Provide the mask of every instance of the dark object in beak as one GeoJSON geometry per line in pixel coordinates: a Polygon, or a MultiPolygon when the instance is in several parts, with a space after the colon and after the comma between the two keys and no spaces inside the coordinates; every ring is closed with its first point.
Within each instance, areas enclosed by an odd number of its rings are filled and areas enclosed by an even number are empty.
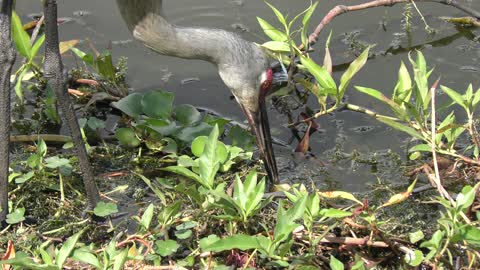
{"type": "Polygon", "coordinates": [[[264,98],[259,101],[259,108],[258,112],[253,112],[247,109],[241,104],[242,109],[247,117],[250,125],[253,129],[256,139],[257,145],[259,149],[261,157],[264,163],[267,173],[270,185],[279,183],[279,178],[273,149],[271,136],[268,117],[265,102],[264,98]]]}

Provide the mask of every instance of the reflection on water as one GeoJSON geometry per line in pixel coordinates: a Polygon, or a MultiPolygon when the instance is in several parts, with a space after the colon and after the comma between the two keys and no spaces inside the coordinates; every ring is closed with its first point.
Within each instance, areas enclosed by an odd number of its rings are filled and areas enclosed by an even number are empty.
{"type": "MultiPolygon", "coordinates": [[[[453,26],[438,19],[439,16],[461,16],[461,12],[445,6],[431,3],[418,5],[430,26],[438,30],[433,36],[425,31],[423,22],[414,14],[412,33],[405,33],[401,27],[403,4],[389,8],[379,8],[343,15],[334,20],[324,31],[313,55],[319,60],[323,58],[323,45],[328,32],[333,29],[333,39],[330,46],[335,66],[335,78],[339,77],[361,47],[367,44],[376,44],[374,56],[351,84],[379,89],[389,96],[394,86],[400,61],[408,62],[407,52],[413,48],[423,51],[430,67],[435,67],[433,77],[442,76],[442,83],[454,89],[464,90],[469,82],[480,87],[480,51],[480,31],[453,26]]],[[[112,44],[114,56],[127,56],[129,65],[129,81],[134,88],[140,90],[159,88],[175,92],[177,103],[188,103],[213,110],[223,115],[243,122],[244,117],[212,65],[204,62],[179,59],[159,56],[133,41],[118,13],[114,0],[95,1],[91,0],[76,1],[67,0],[59,2],[59,16],[69,18],[61,27],[61,39],[89,39],[100,49],[112,44]]],[[[388,128],[365,116],[345,111],[325,116],[318,120],[322,132],[315,133],[311,139],[314,157],[303,159],[294,158],[289,148],[278,146],[276,150],[283,178],[292,182],[314,182],[319,185],[361,191],[367,188],[366,183],[377,182],[377,177],[382,181],[399,181],[403,169],[402,162],[405,158],[405,136],[388,128]]],[[[256,15],[274,23],[276,19],[263,1],[226,0],[165,0],[165,8],[171,21],[180,25],[194,25],[223,28],[241,33],[245,38],[259,42],[266,40],[256,21],[256,15]]],[[[294,136],[285,125],[290,117],[295,117],[306,107],[302,105],[288,114],[278,107],[270,109],[272,132],[280,141],[287,141],[294,136]]],[[[348,101],[371,108],[381,113],[389,113],[385,106],[349,89],[348,101]]],[[[279,9],[292,15],[304,9],[309,1],[278,0],[274,3],[279,9]]],[[[20,14],[36,13],[40,11],[40,1],[17,1],[17,8],[20,14]]],[[[322,1],[311,22],[319,22],[324,14],[334,6],[345,1],[322,1]]],[[[314,109],[318,108],[315,99],[310,97],[306,106],[314,109]]],[[[469,1],[472,7],[480,11],[480,1],[469,1]]],[[[299,101],[293,96],[282,99],[293,104],[299,101]]],[[[347,4],[357,4],[365,1],[353,0],[347,4]]],[[[294,138],[292,150],[296,143],[294,138]]]]}

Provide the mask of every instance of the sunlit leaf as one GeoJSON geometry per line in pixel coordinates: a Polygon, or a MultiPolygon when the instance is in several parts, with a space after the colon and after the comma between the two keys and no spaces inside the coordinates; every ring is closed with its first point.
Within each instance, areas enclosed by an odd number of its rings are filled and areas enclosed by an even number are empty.
{"type": "Polygon", "coordinates": [[[290,52],[291,50],[289,44],[285,42],[281,41],[270,41],[263,43],[261,46],[269,50],[276,52],[290,52]]]}
{"type": "Polygon", "coordinates": [[[259,249],[260,245],[258,241],[256,236],[247,235],[239,234],[234,234],[236,235],[226,237],[221,239],[215,238],[211,240],[217,239],[216,240],[202,246],[202,250],[205,251],[218,252],[235,249],[246,250],[255,249],[259,249]]]}
{"type": "Polygon", "coordinates": [[[345,199],[356,202],[357,203],[361,205],[363,205],[363,203],[357,199],[356,199],[354,195],[350,193],[342,191],[331,191],[327,192],[318,192],[318,193],[321,197],[335,199],[345,199]]]}
{"type": "Polygon", "coordinates": [[[68,51],[74,47],[78,44],[80,40],[76,39],[73,40],[63,41],[59,43],[59,46],[60,54],[63,54],[68,51]]]}
{"type": "Polygon", "coordinates": [[[334,256],[330,255],[330,261],[329,265],[332,270],[344,270],[344,266],[342,262],[335,258],[334,256]]]}
{"type": "Polygon", "coordinates": [[[31,58],[31,52],[32,48],[30,42],[30,37],[27,32],[23,29],[23,26],[21,21],[19,17],[15,11],[14,12],[13,10],[11,19],[12,29],[12,37],[18,52],[24,57],[30,60],[31,58]]]}
{"type": "Polygon", "coordinates": [[[159,240],[155,242],[155,247],[156,245],[155,251],[163,257],[169,256],[176,252],[177,250],[180,246],[176,241],[172,240],[159,240]]]}
{"type": "Polygon", "coordinates": [[[320,210],[319,215],[330,218],[342,218],[347,217],[352,215],[352,212],[333,208],[330,208],[326,209],[326,208],[320,210]]]}
{"type": "Polygon", "coordinates": [[[266,2],[266,3],[272,10],[281,24],[285,26],[287,26],[287,23],[285,18],[281,12],[276,8],[272,5],[270,3],[266,2]]]}
{"type": "Polygon", "coordinates": [[[101,217],[105,217],[113,214],[118,213],[118,208],[116,204],[115,203],[107,202],[108,203],[103,202],[99,202],[94,209],[94,214],[97,216],[101,217]]]}
{"type": "Polygon", "coordinates": [[[454,90],[445,86],[442,85],[441,88],[455,103],[461,106],[465,109],[468,109],[466,102],[463,96],[454,90]]]}
{"type": "Polygon", "coordinates": [[[364,66],[367,61],[369,54],[369,48],[370,50],[369,46],[361,55],[350,64],[346,72],[342,75],[339,88],[339,96],[342,98],[351,80],[355,74],[359,72],[362,67],[364,66]]]}
{"type": "Polygon", "coordinates": [[[414,129],[410,127],[389,119],[381,117],[380,117],[376,119],[392,127],[393,128],[408,134],[418,139],[422,140],[424,139],[422,135],[414,129]]]}
{"type": "Polygon", "coordinates": [[[317,80],[321,87],[329,89],[337,89],[337,87],[335,82],[327,70],[321,66],[317,65],[313,60],[304,56],[300,56],[301,62],[315,78],[317,80]]]}
{"type": "Polygon", "coordinates": [[[84,231],[83,230],[79,232],[68,238],[64,244],[63,244],[58,253],[56,259],[56,263],[59,268],[62,269],[63,265],[74,249],[76,244],[80,238],[84,231]]]}
{"type": "Polygon", "coordinates": [[[411,185],[407,188],[407,191],[393,195],[388,201],[384,203],[381,207],[384,207],[392,205],[397,204],[404,201],[409,198],[412,193],[412,192],[417,181],[417,179],[415,179],[411,185]]]}
{"type": "Polygon", "coordinates": [[[283,32],[277,29],[270,24],[266,21],[261,18],[257,17],[257,19],[264,32],[268,37],[274,41],[286,42],[289,39],[287,35],[283,32]]]}
{"type": "Polygon", "coordinates": [[[139,146],[141,142],[141,140],[137,137],[136,133],[133,129],[129,128],[120,128],[115,131],[115,135],[118,140],[124,145],[128,147],[134,148],[139,146]]]}
{"type": "Polygon", "coordinates": [[[39,36],[35,42],[32,47],[31,54],[31,59],[29,59],[30,63],[35,58],[39,50],[43,44],[45,40],[45,34],[43,34],[39,36]]]}

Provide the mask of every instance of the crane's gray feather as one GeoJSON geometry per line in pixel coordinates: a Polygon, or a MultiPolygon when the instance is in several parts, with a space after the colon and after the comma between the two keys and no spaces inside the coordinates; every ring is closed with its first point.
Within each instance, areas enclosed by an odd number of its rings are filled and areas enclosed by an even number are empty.
{"type": "Polygon", "coordinates": [[[208,61],[217,65],[221,78],[230,89],[238,101],[253,111],[257,111],[258,103],[258,92],[262,77],[269,65],[265,52],[257,44],[244,40],[239,35],[221,29],[181,27],[170,24],[165,18],[161,0],[117,0],[120,11],[129,28],[133,33],[134,37],[151,49],[164,55],[172,56],[189,59],[199,59],[208,61]]]}

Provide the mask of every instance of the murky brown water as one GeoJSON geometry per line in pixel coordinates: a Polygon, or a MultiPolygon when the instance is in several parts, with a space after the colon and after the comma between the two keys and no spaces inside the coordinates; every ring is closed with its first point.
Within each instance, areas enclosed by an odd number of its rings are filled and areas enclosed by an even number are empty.
{"type": "MultiPolygon", "coordinates": [[[[434,78],[441,75],[443,84],[463,91],[470,82],[480,88],[480,31],[460,29],[438,20],[438,16],[462,16],[461,12],[440,4],[417,4],[431,26],[441,31],[431,37],[423,30],[424,26],[414,11],[415,31],[407,39],[400,26],[403,4],[390,8],[379,8],[343,15],[334,20],[324,31],[320,41],[315,47],[319,50],[316,56],[321,60],[324,42],[330,30],[334,30],[331,48],[335,64],[349,62],[354,58],[347,50],[344,33],[355,33],[357,41],[377,44],[375,52],[392,52],[383,56],[379,56],[369,61],[366,67],[351,84],[373,87],[389,94],[394,86],[400,61],[408,62],[408,57],[403,48],[428,43],[420,48],[425,55],[430,67],[435,67],[434,78]]],[[[59,2],[59,16],[75,19],[61,26],[61,40],[90,38],[100,50],[112,42],[114,56],[128,56],[129,80],[134,88],[140,90],[159,88],[176,92],[176,103],[187,103],[212,109],[225,116],[244,121],[243,115],[211,64],[199,61],[184,60],[157,55],[133,40],[120,17],[114,0],[84,0],[80,1],[64,0],[59,2]]],[[[350,112],[341,112],[317,120],[323,131],[312,136],[312,150],[319,160],[298,160],[291,155],[292,149],[277,146],[276,153],[283,170],[282,177],[291,181],[313,181],[321,185],[326,184],[349,190],[361,191],[367,188],[366,184],[381,181],[399,181],[401,160],[405,160],[405,136],[388,128],[368,117],[350,112]],[[363,163],[355,163],[348,159],[332,164],[327,161],[326,155],[330,155],[337,144],[341,145],[344,152],[357,151],[366,158],[375,153],[381,162],[376,167],[363,163]],[[400,155],[398,160],[389,153],[389,149],[400,155]],[[322,160],[327,167],[318,166],[322,160]]],[[[273,15],[263,1],[244,0],[165,0],[165,9],[170,20],[176,24],[215,27],[242,32],[246,38],[260,43],[266,40],[256,21],[256,15],[275,23],[273,15]]],[[[286,117],[274,110],[270,110],[272,133],[281,140],[286,141],[291,137],[290,131],[285,127],[286,117]]],[[[383,113],[389,113],[384,106],[349,89],[348,100],[352,103],[365,106],[383,113]]],[[[307,6],[308,1],[277,0],[271,2],[282,11],[294,15],[307,6]]],[[[328,10],[337,4],[353,5],[364,1],[354,1],[322,0],[312,21],[312,28],[328,10]]],[[[27,14],[40,11],[39,1],[17,1],[17,8],[25,21],[27,14]]],[[[480,11],[480,0],[462,1],[480,11]]],[[[315,101],[312,97],[309,107],[316,108],[315,101]]],[[[338,79],[343,72],[338,71],[334,74],[338,79]]]]}

